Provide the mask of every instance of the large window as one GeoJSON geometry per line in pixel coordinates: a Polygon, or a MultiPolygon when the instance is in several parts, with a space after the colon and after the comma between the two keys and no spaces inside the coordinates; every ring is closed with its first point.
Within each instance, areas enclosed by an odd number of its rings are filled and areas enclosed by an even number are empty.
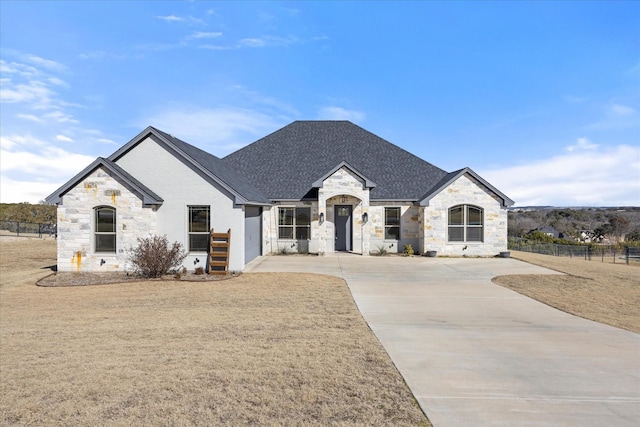
{"type": "Polygon", "coordinates": [[[207,252],[208,250],[210,223],[210,206],[189,206],[189,215],[188,219],[189,223],[189,252],[207,252]]]}
{"type": "Polygon", "coordinates": [[[400,207],[386,207],[385,210],[385,240],[400,240],[400,207]]]}
{"type": "Polygon", "coordinates": [[[469,205],[458,205],[449,209],[448,214],[448,240],[451,242],[483,242],[483,209],[481,208],[469,205]]]}
{"type": "Polygon", "coordinates": [[[95,252],[112,253],[116,253],[116,209],[109,207],[97,207],[95,210],[95,252]]]}
{"type": "Polygon", "coordinates": [[[310,213],[310,208],[298,208],[288,207],[286,208],[279,208],[278,231],[278,237],[282,239],[310,240],[310,226],[311,222],[310,213]]]}

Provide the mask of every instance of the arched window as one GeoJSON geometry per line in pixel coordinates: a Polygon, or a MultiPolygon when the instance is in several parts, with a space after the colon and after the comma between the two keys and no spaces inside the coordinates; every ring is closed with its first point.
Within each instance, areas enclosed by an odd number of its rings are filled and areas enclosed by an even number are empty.
{"type": "Polygon", "coordinates": [[[107,252],[116,253],[116,212],[115,208],[107,207],[95,207],[95,226],[94,230],[95,240],[95,252],[107,252]]]}
{"type": "Polygon", "coordinates": [[[458,205],[448,209],[448,241],[453,242],[483,242],[483,225],[484,221],[483,216],[483,209],[472,205],[458,205]]]}

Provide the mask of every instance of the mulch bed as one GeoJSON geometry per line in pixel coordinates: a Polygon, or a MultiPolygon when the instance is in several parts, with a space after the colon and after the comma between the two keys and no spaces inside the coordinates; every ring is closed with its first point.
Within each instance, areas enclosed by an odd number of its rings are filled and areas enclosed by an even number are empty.
{"type": "Polygon", "coordinates": [[[189,273],[171,274],[165,275],[159,278],[155,278],[151,279],[136,275],[120,272],[100,273],[78,272],[57,272],[43,278],[36,283],[37,286],[50,287],[100,285],[133,282],[148,281],[174,281],[197,282],[218,281],[231,279],[239,276],[242,273],[232,272],[226,275],[212,274],[214,275],[189,273]]]}

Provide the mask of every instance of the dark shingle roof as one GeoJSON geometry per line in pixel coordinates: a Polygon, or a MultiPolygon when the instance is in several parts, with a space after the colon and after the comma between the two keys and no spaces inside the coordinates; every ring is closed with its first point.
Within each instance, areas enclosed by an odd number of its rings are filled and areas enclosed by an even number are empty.
{"type": "Polygon", "coordinates": [[[448,174],[445,171],[348,121],[297,121],[225,157],[223,161],[257,187],[259,191],[272,200],[288,200],[301,199],[312,190],[315,182],[343,162],[349,164],[361,174],[371,179],[377,185],[370,191],[371,200],[417,200],[448,174]]]}

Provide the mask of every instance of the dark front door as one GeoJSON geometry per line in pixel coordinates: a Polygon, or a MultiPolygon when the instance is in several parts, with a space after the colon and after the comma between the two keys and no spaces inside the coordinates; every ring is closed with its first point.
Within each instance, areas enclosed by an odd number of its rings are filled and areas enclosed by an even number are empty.
{"type": "Polygon", "coordinates": [[[335,236],[335,251],[352,251],[352,206],[348,205],[335,205],[334,210],[335,236]]]}

